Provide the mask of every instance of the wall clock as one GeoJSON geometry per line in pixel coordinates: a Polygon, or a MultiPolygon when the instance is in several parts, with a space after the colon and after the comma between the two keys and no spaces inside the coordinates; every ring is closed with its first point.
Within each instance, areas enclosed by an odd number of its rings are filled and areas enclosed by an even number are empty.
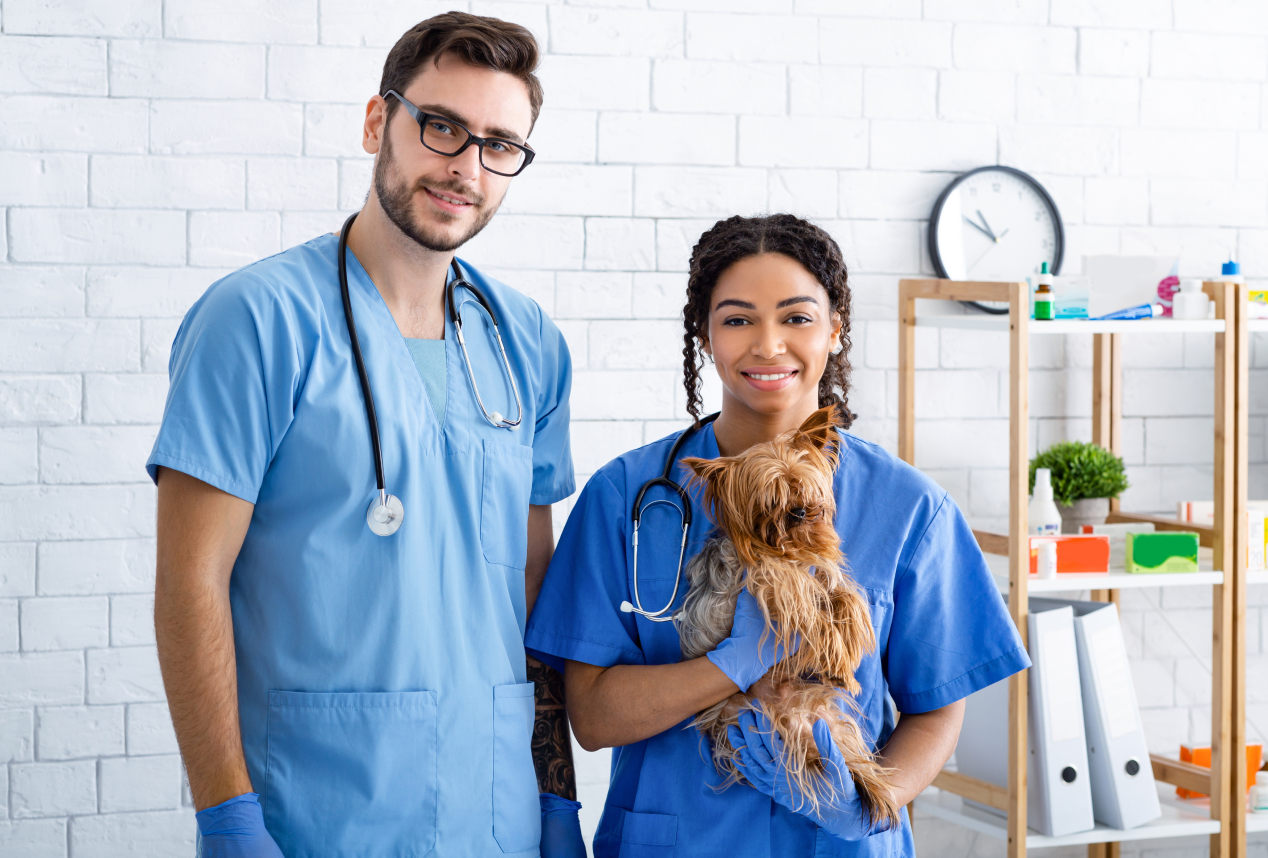
{"type": "MultiPolygon", "coordinates": [[[[1053,275],[1060,272],[1064,249],[1064,234],[1060,214],[1051,196],[1037,180],[1022,171],[1007,166],[985,166],[960,175],[946,187],[936,201],[929,222],[928,247],[934,268],[940,278],[959,280],[992,281],[1017,281],[1039,272],[1041,263],[1047,261],[1053,275]]],[[[993,313],[1007,312],[1007,304],[967,302],[993,313]]]]}

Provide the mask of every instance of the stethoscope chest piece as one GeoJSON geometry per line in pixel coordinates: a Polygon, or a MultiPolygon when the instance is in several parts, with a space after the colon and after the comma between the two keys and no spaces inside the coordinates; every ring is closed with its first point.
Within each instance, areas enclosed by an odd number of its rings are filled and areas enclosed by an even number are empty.
{"type": "Polygon", "coordinates": [[[403,507],[399,499],[393,495],[384,494],[374,499],[368,508],[366,517],[368,526],[373,533],[380,536],[389,536],[395,533],[400,527],[403,521],[403,507]]]}

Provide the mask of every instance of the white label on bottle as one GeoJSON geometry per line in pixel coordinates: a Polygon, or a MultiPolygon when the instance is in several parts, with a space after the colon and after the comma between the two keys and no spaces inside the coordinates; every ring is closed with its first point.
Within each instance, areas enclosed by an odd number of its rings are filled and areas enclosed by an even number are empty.
{"type": "Polygon", "coordinates": [[[1133,685],[1121,632],[1115,625],[1094,632],[1087,637],[1097,686],[1100,693],[1102,715],[1110,738],[1115,739],[1135,731],[1137,724],[1135,707],[1132,692],[1133,685]]]}
{"type": "Polygon", "coordinates": [[[1045,679],[1049,722],[1048,727],[1051,741],[1058,742],[1082,738],[1083,715],[1080,703],[1080,685],[1073,627],[1060,627],[1043,633],[1042,662],[1045,679]]]}

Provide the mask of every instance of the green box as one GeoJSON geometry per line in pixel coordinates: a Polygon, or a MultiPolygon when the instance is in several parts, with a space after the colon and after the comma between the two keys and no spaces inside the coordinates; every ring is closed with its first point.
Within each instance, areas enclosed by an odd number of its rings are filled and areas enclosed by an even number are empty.
{"type": "Polygon", "coordinates": [[[1192,532],[1156,532],[1152,533],[1128,533],[1126,539],[1126,571],[1130,573],[1153,573],[1198,572],[1199,535],[1192,532]]]}

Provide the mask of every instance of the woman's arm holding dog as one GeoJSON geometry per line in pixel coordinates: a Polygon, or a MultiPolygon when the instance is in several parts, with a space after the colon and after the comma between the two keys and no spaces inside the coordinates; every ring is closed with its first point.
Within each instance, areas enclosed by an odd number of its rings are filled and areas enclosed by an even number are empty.
{"type": "Polygon", "coordinates": [[[893,769],[894,799],[897,805],[907,805],[932,782],[955,749],[964,715],[965,701],[961,700],[942,708],[924,713],[902,715],[888,742],[878,755],[881,765],[893,769]]]}
{"type": "Polygon", "coordinates": [[[566,662],[565,693],[568,717],[579,745],[589,751],[632,744],[658,734],[736,693],[740,689],[706,656],[677,663],[658,665],[618,665],[606,668],[574,661],[566,662]]]}

